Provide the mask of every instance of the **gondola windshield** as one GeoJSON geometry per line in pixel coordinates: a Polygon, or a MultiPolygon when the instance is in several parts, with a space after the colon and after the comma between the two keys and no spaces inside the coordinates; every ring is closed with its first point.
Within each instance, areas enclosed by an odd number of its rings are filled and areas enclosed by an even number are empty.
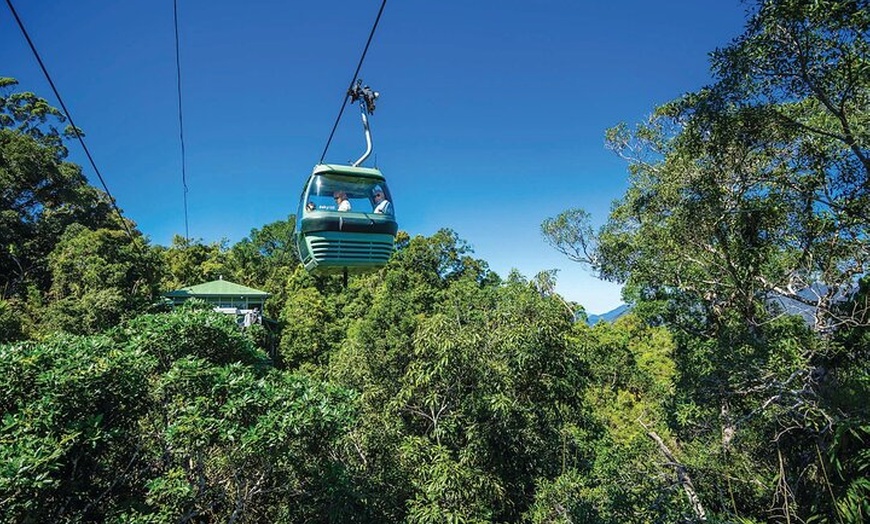
{"type": "Polygon", "coordinates": [[[394,214],[391,195],[385,182],[351,176],[335,174],[320,174],[314,175],[308,187],[305,212],[322,211],[337,211],[341,210],[354,213],[375,213],[394,214]],[[346,199],[348,209],[341,209],[340,198],[346,199]],[[389,203],[386,205],[380,204],[385,200],[389,203]]]}

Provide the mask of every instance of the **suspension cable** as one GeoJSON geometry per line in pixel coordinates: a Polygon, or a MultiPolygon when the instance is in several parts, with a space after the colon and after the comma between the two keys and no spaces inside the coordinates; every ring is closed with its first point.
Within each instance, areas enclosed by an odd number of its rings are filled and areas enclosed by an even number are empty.
{"type": "Polygon", "coordinates": [[[179,124],[179,132],[181,152],[181,165],[183,192],[184,220],[185,226],[185,240],[189,242],[189,234],[188,193],[189,191],[186,179],[186,162],[183,119],[182,100],[182,82],[178,22],[178,4],[177,0],[173,0],[174,25],[175,37],[175,47],[177,82],[178,116],[179,124]]]}
{"type": "Polygon", "coordinates": [[[323,151],[319,164],[323,162],[335,133],[350,96],[350,92],[353,88],[355,84],[373,37],[386,4],[386,0],[383,0],[363,51],[355,71],[352,79],[346,92],[337,117],[323,151]]]}
{"type": "Polygon", "coordinates": [[[134,237],[118,206],[97,166],[81,134],[64,102],[34,44],[24,26],[23,23],[13,5],[11,0],[5,0],[8,6],[51,88],[61,107],[66,118],[69,122],[90,163],[109,199],[111,204],[118,216],[123,227],[132,240],[134,237]]]}

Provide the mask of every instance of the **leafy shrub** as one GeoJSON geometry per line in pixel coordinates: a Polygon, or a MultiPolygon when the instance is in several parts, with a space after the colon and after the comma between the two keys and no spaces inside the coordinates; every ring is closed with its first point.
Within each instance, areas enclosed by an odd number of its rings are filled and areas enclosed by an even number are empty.
{"type": "Polygon", "coordinates": [[[153,355],[158,359],[163,370],[169,369],[175,361],[187,356],[201,358],[215,365],[223,365],[237,362],[252,364],[257,362],[266,356],[257,351],[250,339],[243,334],[236,323],[234,317],[212,311],[192,308],[180,308],[166,314],[150,314],[140,316],[130,321],[120,330],[119,335],[131,347],[139,349],[153,355]]]}
{"type": "Polygon", "coordinates": [[[134,492],[130,484],[129,467],[137,458],[137,420],[148,409],[147,378],[155,366],[154,359],[139,351],[116,347],[108,337],[85,337],[61,336],[39,343],[20,343],[0,346],[0,381],[6,390],[0,399],[0,513],[7,522],[54,522],[67,520],[72,515],[85,520],[93,520],[101,505],[120,502],[134,492]]]}

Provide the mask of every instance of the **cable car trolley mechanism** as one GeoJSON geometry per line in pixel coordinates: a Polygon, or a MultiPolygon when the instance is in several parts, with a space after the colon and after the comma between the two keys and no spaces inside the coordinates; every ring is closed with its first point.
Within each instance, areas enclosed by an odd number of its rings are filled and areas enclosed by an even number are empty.
{"type": "Polygon", "coordinates": [[[315,166],[301,194],[297,213],[296,242],[299,258],[307,271],[317,275],[359,273],[372,271],[384,266],[394,251],[394,242],[398,227],[395,217],[392,198],[384,176],[378,169],[359,166],[371,155],[372,142],[367,115],[373,113],[378,94],[358,81],[347,93],[353,103],[359,101],[367,147],[363,155],[351,165],[321,163],[315,166]]]}

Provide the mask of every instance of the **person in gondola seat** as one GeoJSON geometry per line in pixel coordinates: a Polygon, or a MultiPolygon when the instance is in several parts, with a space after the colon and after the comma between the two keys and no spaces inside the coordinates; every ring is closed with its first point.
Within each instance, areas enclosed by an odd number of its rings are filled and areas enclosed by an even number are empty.
{"type": "Polygon", "coordinates": [[[375,207],[373,212],[377,214],[392,214],[392,207],[389,201],[385,197],[383,190],[379,187],[375,187],[373,194],[373,198],[375,203],[375,207]]]}
{"type": "Polygon", "coordinates": [[[334,194],[334,199],[336,200],[337,206],[338,211],[346,212],[351,210],[351,204],[347,197],[346,193],[343,191],[336,191],[334,194]]]}

